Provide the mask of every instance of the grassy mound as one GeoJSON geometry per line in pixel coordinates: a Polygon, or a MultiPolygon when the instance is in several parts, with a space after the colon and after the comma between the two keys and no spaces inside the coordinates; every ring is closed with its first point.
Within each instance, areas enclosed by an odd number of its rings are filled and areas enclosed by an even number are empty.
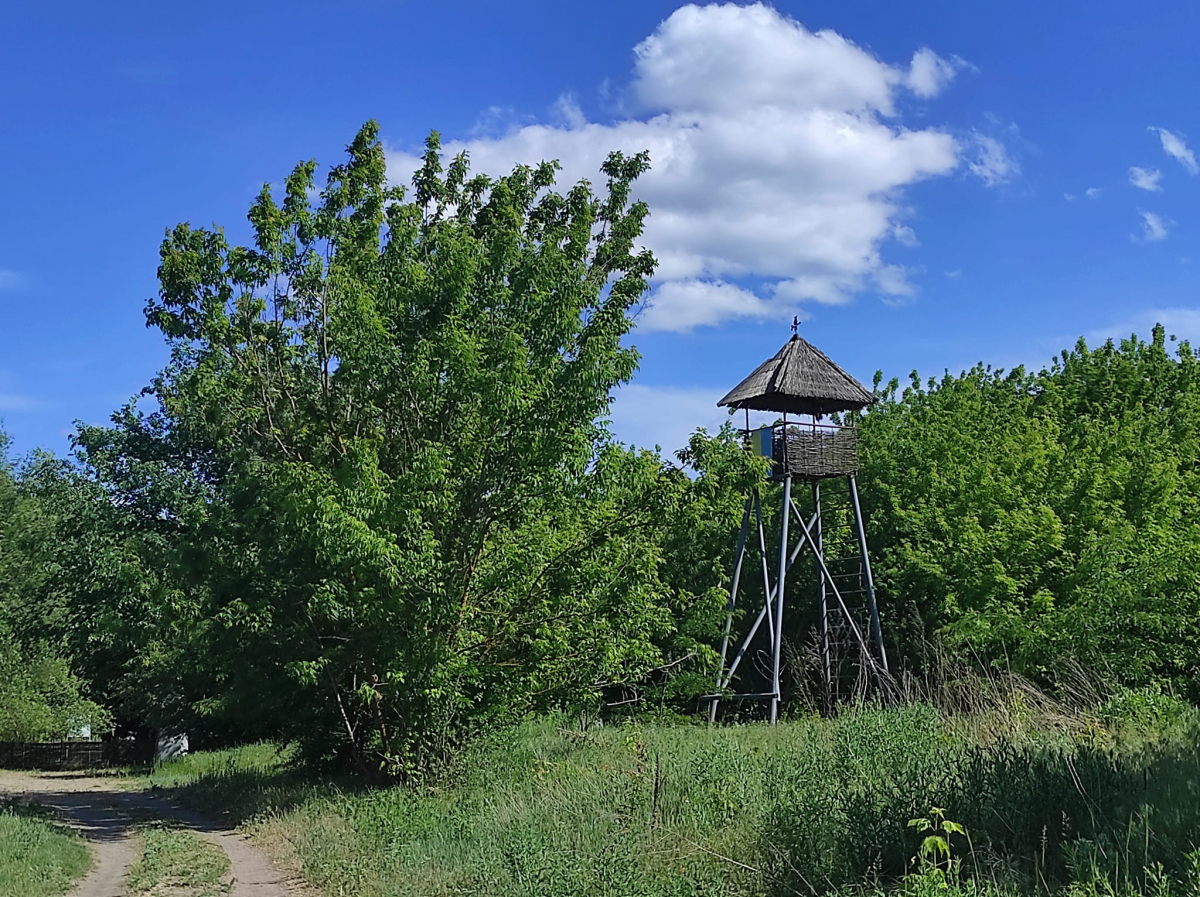
{"type": "Polygon", "coordinates": [[[762,895],[969,890],[975,893],[1138,893],[1152,886],[1160,897],[1200,887],[1195,877],[1200,826],[1200,729],[1195,712],[1170,702],[1133,701],[1137,715],[1117,708],[1083,717],[1046,719],[1011,706],[1002,718],[945,718],[929,707],[853,710],[834,720],[798,719],[773,728],[757,725],[714,728],[635,724],[582,728],[557,721],[534,722],[480,745],[440,785],[367,789],[307,778],[267,746],[189,758],[158,770],[153,781],[210,808],[225,806],[295,864],[320,892],[332,895],[762,895]],[[919,817],[931,820],[932,832],[908,825],[919,817]],[[941,836],[949,853],[925,838],[941,836]]]}

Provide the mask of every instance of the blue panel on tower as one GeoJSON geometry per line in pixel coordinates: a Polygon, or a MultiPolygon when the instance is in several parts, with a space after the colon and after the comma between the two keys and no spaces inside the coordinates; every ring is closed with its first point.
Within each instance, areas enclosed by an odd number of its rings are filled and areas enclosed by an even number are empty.
{"type": "Polygon", "coordinates": [[[751,431],[750,436],[750,442],[751,450],[756,454],[765,457],[773,457],[773,428],[768,426],[751,431]]]}

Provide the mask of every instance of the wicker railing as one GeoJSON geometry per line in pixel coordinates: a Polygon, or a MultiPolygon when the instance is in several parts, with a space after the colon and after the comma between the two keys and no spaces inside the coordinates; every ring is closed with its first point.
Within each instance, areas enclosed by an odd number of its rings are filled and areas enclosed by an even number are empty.
{"type": "Polygon", "coordinates": [[[794,477],[815,479],[853,475],[858,471],[858,431],[854,428],[825,424],[789,425],[785,429],[782,424],[747,432],[747,446],[758,453],[770,456],[773,460],[772,475],[778,478],[790,473],[794,477]]]}

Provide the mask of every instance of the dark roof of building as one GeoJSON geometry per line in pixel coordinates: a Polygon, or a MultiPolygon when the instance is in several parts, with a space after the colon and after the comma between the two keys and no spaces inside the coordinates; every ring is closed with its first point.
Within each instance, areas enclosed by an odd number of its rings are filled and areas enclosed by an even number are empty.
{"type": "Polygon", "coordinates": [[[875,402],[872,393],[818,349],[796,334],[783,347],[778,353],[760,366],[718,402],[719,406],[820,416],[836,412],[860,409],[875,402]]]}

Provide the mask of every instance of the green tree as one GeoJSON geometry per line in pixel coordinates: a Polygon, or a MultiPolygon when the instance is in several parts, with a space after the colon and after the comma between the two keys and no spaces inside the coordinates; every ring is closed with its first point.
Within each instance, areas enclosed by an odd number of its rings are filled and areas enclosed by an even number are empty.
{"type": "Polygon", "coordinates": [[[86,684],[73,674],[66,660],[53,644],[42,640],[47,610],[42,601],[53,575],[54,520],[34,497],[28,494],[7,459],[7,437],[0,429],[0,741],[32,741],[64,737],[85,724],[99,732],[108,725],[110,717],[100,706],[85,698],[86,684]]]}
{"type": "Polygon", "coordinates": [[[0,428],[0,622],[10,620],[29,596],[37,592],[46,578],[47,567],[45,553],[52,531],[51,523],[38,504],[22,493],[19,482],[7,454],[9,440],[5,432],[0,428]]]}
{"type": "Polygon", "coordinates": [[[910,648],[937,634],[1045,682],[1057,682],[1068,663],[1079,663],[1112,680],[1135,686],[1158,681],[1200,698],[1200,660],[1193,647],[1200,635],[1200,380],[1194,352],[1186,342],[1169,352],[1165,332],[1158,326],[1149,342],[1132,339],[1091,350],[1082,341],[1047,370],[1002,372],[981,366],[922,384],[917,375],[902,393],[895,380],[881,391],[882,402],[863,416],[863,483],[884,606],[897,647],[910,648]]]}
{"type": "Polygon", "coordinates": [[[173,728],[187,719],[177,681],[194,674],[196,660],[175,662],[175,654],[184,648],[195,620],[194,605],[172,575],[171,561],[180,521],[143,514],[138,506],[154,491],[145,474],[145,464],[133,471],[127,462],[121,472],[107,469],[99,452],[89,453],[80,441],[80,465],[42,455],[33,456],[20,470],[19,490],[23,500],[38,510],[37,552],[39,560],[36,581],[26,576],[20,599],[11,603],[7,617],[25,644],[48,643],[70,663],[71,670],[87,684],[89,694],[113,712],[122,723],[173,728]],[[98,468],[110,476],[104,483],[94,474],[98,468]]]}
{"type": "Polygon", "coordinates": [[[60,739],[87,731],[98,735],[110,726],[111,716],[104,708],[83,696],[83,685],[70,670],[67,661],[53,653],[46,645],[23,647],[0,625],[0,741],[20,741],[31,742],[60,739]]]}
{"type": "Polygon", "coordinates": [[[188,487],[146,498],[148,518],[182,522],[172,561],[210,626],[207,645],[225,680],[202,706],[224,713],[235,703],[255,706],[314,752],[401,771],[419,769],[480,728],[536,708],[574,701],[663,664],[662,647],[674,622],[662,599],[656,542],[639,534],[659,526],[663,500],[658,459],[610,446],[603,422],[611,389],[632,376],[638,355],[622,343],[655,261],[635,247],[648,209],[630,198],[631,185],[648,165],[646,157],[611,154],[603,166],[608,190],[598,198],[585,183],[554,193],[554,164],[522,167],[497,180],[470,174],[464,155],[443,168],[436,134],[431,138],[410,199],[388,182],[376,125],[367,124],[312,204],[314,163],[300,164],[287,180],[281,204],[266,187],[250,209],[254,246],[230,246],[221,231],[177,226],[162,244],[161,292],[145,313],[170,341],[173,360],[149,388],[161,409],[149,416],[120,415],[112,432],[84,434],[83,442],[112,472],[155,459],[160,474],[188,487]]]}

